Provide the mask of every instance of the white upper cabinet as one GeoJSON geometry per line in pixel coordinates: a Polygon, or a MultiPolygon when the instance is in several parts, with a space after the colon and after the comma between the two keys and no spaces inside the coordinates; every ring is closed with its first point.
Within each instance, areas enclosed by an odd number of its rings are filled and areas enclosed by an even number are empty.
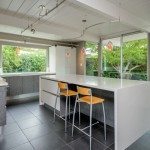
{"type": "Polygon", "coordinates": [[[73,48],[61,46],[56,46],[58,47],[52,46],[54,47],[50,47],[49,52],[50,56],[49,54],[50,61],[48,62],[50,62],[49,67],[50,65],[50,72],[56,72],[56,74],[76,74],[76,48],[73,48]]]}

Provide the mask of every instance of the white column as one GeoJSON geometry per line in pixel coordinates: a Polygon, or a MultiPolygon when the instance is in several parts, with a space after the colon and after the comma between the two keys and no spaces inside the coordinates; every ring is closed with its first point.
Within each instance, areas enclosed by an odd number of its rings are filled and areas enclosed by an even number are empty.
{"type": "Polygon", "coordinates": [[[102,57],[102,40],[100,38],[98,45],[98,76],[102,76],[103,71],[102,68],[103,70],[102,65],[102,60],[103,62],[102,57]]]}
{"type": "Polygon", "coordinates": [[[50,59],[49,56],[50,56],[49,53],[49,48],[47,48],[46,51],[46,57],[47,55],[46,59],[47,57],[46,62],[46,72],[50,72],[49,59],[50,59]]]}
{"type": "Polygon", "coordinates": [[[2,60],[3,62],[2,53],[2,43],[0,43],[0,74],[2,74],[2,60]]]}
{"type": "Polygon", "coordinates": [[[147,79],[149,82],[150,78],[150,33],[148,33],[148,41],[147,54],[147,79]]]}

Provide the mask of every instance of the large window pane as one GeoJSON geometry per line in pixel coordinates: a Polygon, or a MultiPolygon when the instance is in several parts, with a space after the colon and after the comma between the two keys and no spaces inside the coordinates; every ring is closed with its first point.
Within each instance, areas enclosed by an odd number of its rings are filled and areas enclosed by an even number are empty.
{"type": "Polygon", "coordinates": [[[116,38],[104,40],[102,42],[102,75],[103,77],[120,78],[120,73],[121,67],[120,69],[121,56],[120,58],[121,52],[121,48],[120,37],[118,38],[116,38]]]}
{"type": "Polygon", "coordinates": [[[37,49],[33,48],[21,47],[8,45],[4,45],[2,46],[3,64],[3,72],[5,73],[22,72],[41,72],[46,71],[46,50],[44,49],[37,49]]]}
{"type": "Polygon", "coordinates": [[[137,80],[147,80],[147,45],[148,47],[147,34],[145,33],[140,33],[131,35],[125,36],[123,36],[123,74],[123,78],[137,80]]]}
{"type": "Polygon", "coordinates": [[[95,75],[93,76],[98,76],[98,44],[96,43],[90,42],[86,42],[86,74],[91,76],[95,75]]]}

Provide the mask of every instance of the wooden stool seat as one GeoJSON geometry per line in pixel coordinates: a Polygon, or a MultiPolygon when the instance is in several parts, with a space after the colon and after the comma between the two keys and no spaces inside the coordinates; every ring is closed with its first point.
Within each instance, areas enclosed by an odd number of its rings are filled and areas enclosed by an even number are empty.
{"type": "Polygon", "coordinates": [[[104,99],[93,96],[91,97],[92,96],[83,96],[85,97],[81,97],[80,100],[82,102],[84,102],[88,104],[98,104],[104,102],[104,99]],[[92,102],[91,103],[91,99],[92,97],[92,102]]]}
{"type": "Polygon", "coordinates": [[[61,91],[60,94],[60,95],[65,96],[76,96],[78,93],[74,91],[70,90],[67,91],[66,89],[65,91],[61,91]]]}

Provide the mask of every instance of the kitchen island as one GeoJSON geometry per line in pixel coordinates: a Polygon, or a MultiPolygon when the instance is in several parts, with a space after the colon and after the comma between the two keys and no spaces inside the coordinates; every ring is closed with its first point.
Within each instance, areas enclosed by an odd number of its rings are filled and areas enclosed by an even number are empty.
{"type": "MultiPolygon", "coordinates": [[[[115,150],[124,150],[145,133],[150,129],[150,116],[149,118],[150,110],[150,82],[121,79],[117,79],[101,77],[86,76],[80,75],[46,75],[40,77],[40,105],[46,104],[53,108],[54,106],[57,89],[57,82],[60,81],[68,83],[71,88],[75,88],[76,85],[92,88],[93,95],[97,95],[105,98],[106,102],[106,121],[108,125],[114,127],[115,135],[115,150]]],[[[58,103],[56,107],[57,111],[61,111],[65,108],[59,97],[58,103]]],[[[103,120],[99,117],[103,115],[93,116],[98,120],[102,121],[103,120]]],[[[83,111],[86,115],[86,107],[83,111]]],[[[93,110],[97,114],[98,114],[97,110],[93,110]]]]}

